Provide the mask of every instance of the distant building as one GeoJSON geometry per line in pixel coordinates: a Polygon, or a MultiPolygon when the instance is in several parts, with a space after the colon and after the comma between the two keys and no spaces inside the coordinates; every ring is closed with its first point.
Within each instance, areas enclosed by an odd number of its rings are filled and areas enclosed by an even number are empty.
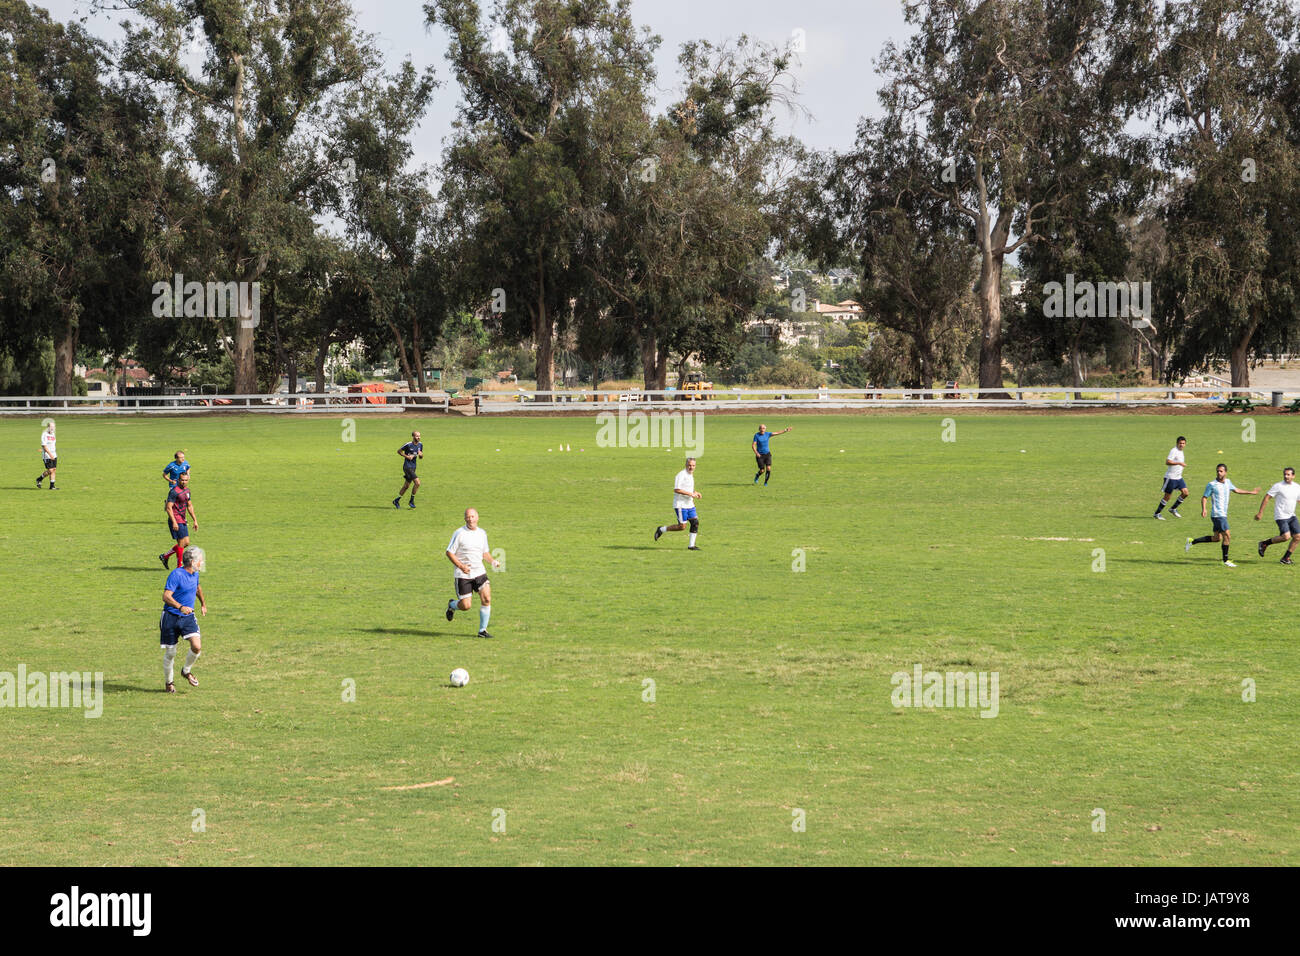
{"type": "Polygon", "coordinates": [[[838,288],[842,286],[856,286],[858,283],[858,277],[852,270],[840,268],[830,270],[827,276],[827,283],[834,288],[838,288]]]}
{"type": "Polygon", "coordinates": [[[820,317],[827,318],[846,323],[861,320],[864,316],[863,307],[855,300],[847,299],[835,304],[829,304],[814,300],[814,307],[816,312],[820,317]]]}

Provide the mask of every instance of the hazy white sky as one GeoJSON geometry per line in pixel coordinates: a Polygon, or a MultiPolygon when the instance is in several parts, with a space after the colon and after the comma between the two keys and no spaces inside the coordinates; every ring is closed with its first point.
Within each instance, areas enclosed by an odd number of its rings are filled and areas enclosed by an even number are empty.
{"type": "MultiPolygon", "coordinates": [[[[876,91],[879,81],[872,66],[886,39],[901,40],[907,33],[899,0],[632,0],[632,15],[638,26],[645,25],[662,38],[657,64],[661,94],[666,100],[675,94],[678,83],[676,58],[682,43],[695,38],[719,41],[745,33],[754,39],[784,46],[795,30],[802,30],[806,47],[794,72],[799,101],[812,117],[781,116],[789,130],[814,149],[846,149],[852,144],[859,117],[878,113],[876,91]]],[[[432,64],[444,85],[438,91],[414,143],[416,164],[436,164],[456,110],[458,94],[445,59],[446,37],[440,28],[427,28],[421,0],[393,0],[389,2],[355,1],[359,28],[374,35],[391,68],[409,55],[418,69],[432,64]]],[[[54,18],[65,21],[87,16],[91,0],[48,0],[34,4],[46,7],[54,18]]],[[[86,21],[88,30],[112,42],[121,37],[116,25],[123,13],[101,13],[86,21]]],[[[479,0],[482,8],[490,9],[490,0],[479,0]]]]}

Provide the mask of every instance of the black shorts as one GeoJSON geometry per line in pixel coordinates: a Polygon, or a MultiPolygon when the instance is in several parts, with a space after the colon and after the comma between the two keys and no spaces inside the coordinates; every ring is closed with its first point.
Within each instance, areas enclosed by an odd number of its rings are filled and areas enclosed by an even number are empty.
{"type": "Polygon", "coordinates": [[[488,575],[485,573],[473,578],[466,578],[456,577],[455,580],[457,595],[463,597],[473,592],[477,592],[488,583],[488,575]]]}
{"type": "Polygon", "coordinates": [[[770,467],[772,462],[772,454],[769,452],[762,454],[756,454],[756,462],[759,467],[770,467]]]}
{"type": "Polygon", "coordinates": [[[57,468],[57,458],[49,458],[43,457],[43,465],[48,470],[57,468]]]}
{"type": "Polygon", "coordinates": [[[415,480],[417,476],[415,466],[407,465],[403,467],[403,476],[404,480],[409,481],[415,480]]]}

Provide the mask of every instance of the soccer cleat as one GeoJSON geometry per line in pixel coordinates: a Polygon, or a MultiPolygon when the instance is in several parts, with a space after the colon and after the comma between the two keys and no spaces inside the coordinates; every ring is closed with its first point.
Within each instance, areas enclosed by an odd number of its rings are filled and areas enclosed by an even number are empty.
{"type": "Polygon", "coordinates": [[[416,505],[413,498],[411,500],[410,498],[408,505],[410,509],[415,509],[416,505]]]}
{"type": "Polygon", "coordinates": [[[1294,562],[1290,556],[1290,552],[1289,554],[1284,555],[1282,559],[1278,562],[1285,565],[1293,565],[1294,562]]]}
{"type": "Polygon", "coordinates": [[[698,546],[696,545],[692,545],[688,547],[688,550],[700,550],[702,549],[698,546]]]}
{"type": "Polygon", "coordinates": [[[49,490],[56,490],[56,487],[54,483],[50,483],[49,490]]]}
{"type": "Polygon", "coordinates": [[[445,615],[448,622],[452,621],[454,617],[454,611],[452,602],[449,602],[446,608],[445,615]]]}
{"type": "Polygon", "coordinates": [[[657,542],[664,532],[661,528],[656,528],[654,535],[654,540],[657,542]]]}
{"type": "Polygon", "coordinates": [[[1152,516],[1158,520],[1166,520],[1163,514],[1157,513],[1152,516]]]}
{"type": "Polygon", "coordinates": [[[159,559],[165,568],[169,568],[169,557],[172,552],[169,552],[158,555],[159,559]]]}
{"type": "Polygon", "coordinates": [[[1268,542],[1265,540],[1259,542],[1257,548],[1259,556],[1262,558],[1264,557],[1268,542]]]}
{"type": "Polygon", "coordinates": [[[198,680],[192,673],[182,669],[181,674],[189,683],[192,686],[198,686],[198,680]]]}
{"type": "Polygon", "coordinates": [[[41,489],[42,487],[42,479],[38,478],[36,481],[36,485],[37,489],[41,489]]]}
{"type": "Polygon", "coordinates": [[[1226,560],[1222,561],[1224,566],[1234,568],[1238,566],[1230,560],[1226,560]]]}
{"type": "Polygon", "coordinates": [[[1182,516],[1175,507],[1174,509],[1170,509],[1170,513],[1173,517],[1177,518],[1181,518],[1182,516]]]}
{"type": "Polygon", "coordinates": [[[758,477],[755,477],[753,484],[757,485],[759,480],[758,477]]]}
{"type": "Polygon", "coordinates": [[[400,496],[392,501],[394,508],[400,508],[400,496]]]}
{"type": "Polygon", "coordinates": [[[172,694],[176,693],[174,683],[168,682],[165,687],[166,693],[172,694]]]}
{"type": "Polygon", "coordinates": [[[1185,552],[1189,552],[1191,547],[1193,543],[1193,539],[1187,536],[1185,546],[1185,552]]]}
{"type": "Polygon", "coordinates": [[[485,630],[478,631],[477,637],[487,639],[492,639],[492,635],[485,630]]]}

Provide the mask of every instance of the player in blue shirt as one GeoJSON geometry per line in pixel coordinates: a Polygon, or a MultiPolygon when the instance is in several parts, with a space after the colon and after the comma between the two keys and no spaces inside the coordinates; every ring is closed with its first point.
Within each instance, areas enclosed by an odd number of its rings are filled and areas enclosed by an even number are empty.
{"type": "Polygon", "coordinates": [[[160,646],[164,653],[163,659],[166,691],[174,694],[173,664],[179,640],[183,636],[191,645],[181,674],[192,686],[198,686],[198,681],[191,671],[201,652],[200,630],[194,613],[196,597],[202,614],[206,616],[206,602],[198,580],[206,562],[202,548],[190,547],[185,549],[181,566],[169,573],[164,589],[164,607],[160,620],[160,646]]]}
{"type": "Polygon", "coordinates": [[[190,470],[190,466],[183,451],[177,451],[174,456],[174,460],[164,467],[162,473],[169,484],[169,491],[176,487],[180,475],[186,473],[190,470]]]}
{"type": "Polygon", "coordinates": [[[1202,497],[1202,518],[1206,517],[1206,503],[1211,501],[1210,514],[1214,534],[1194,538],[1186,538],[1185,551],[1189,551],[1193,544],[1206,543],[1217,541],[1221,542],[1223,564],[1228,567],[1237,567],[1229,558],[1230,533],[1227,515],[1230,493],[1256,495],[1261,490],[1257,487],[1249,492],[1236,487],[1227,477],[1227,466],[1221,463],[1216,466],[1216,479],[1207,484],[1202,497]]]}
{"type": "Polygon", "coordinates": [[[416,507],[414,499],[420,485],[420,480],[416,474],[418,460],[423,458],[421,437],[419,431],[412,431],[411,436],[411,441],[400,447],[397,452],[404,458],[403,469],[404,483],[399,494],[392,502],[395,508],[400,508],[401,499],[410,486],[411,490],[408,505],[412,510],[416,507]]]}
{"type": "Polygon", "coordinates": [[[751,444],[756,459],[757,471],[753,483],[757,484],[760,477],[766,476],[763,483],[765,487],[770,479],[772,458],[768,443],[772,437],[783,434],[792,430],[792,426],[775,433],[768,432],[765,424],[760,424],[758,432],[753,436],[751,444]]]}

